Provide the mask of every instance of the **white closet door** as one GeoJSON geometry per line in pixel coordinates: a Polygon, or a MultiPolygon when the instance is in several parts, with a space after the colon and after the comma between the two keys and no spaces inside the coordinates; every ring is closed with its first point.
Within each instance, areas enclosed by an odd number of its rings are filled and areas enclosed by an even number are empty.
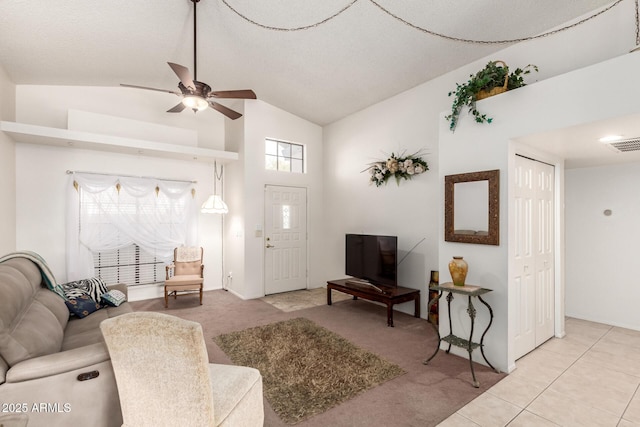
{"type": "Polygon", "coordinates": [[[554,205],[554,167],[549,165],[522,157],[516,156],[515,164],[513,209],[515,214],[514,264],[514,270],[510,281],[515,297],[517,321],[514,330],[515,359],[529,352],[552,336],[554,331],[554,205]]]}
{"type": "Polygon", "coordinates": [[[554,278],[554,216],[554,167],[545,163],[533,162],[535,166],[536,188],[535,199],[536,209],[535,226],[537,230],[535,242],[535,266],[536,278],[535,282],[536,288],[535,300],[536,322],[536,348],[554,335],[554,289],[555,285],[554,278]]]}

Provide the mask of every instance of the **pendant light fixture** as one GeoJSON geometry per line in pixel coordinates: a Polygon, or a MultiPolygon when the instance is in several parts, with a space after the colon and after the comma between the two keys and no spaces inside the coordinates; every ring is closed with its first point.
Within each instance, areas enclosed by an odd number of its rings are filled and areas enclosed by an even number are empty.
{"type": "Polygon", "coordinates": [[[228,208],[226,204],[219,195],[216,194],[217,181],[222,180],[223,172],[223,165],[221,165],[220,173],[218,176],[217,163],[218,162],[214,162],[214,191],[212,195],[211,194],[201,207],[201,212],[204,213],[220,214],[224,214],[228,213],[228,208]]]}

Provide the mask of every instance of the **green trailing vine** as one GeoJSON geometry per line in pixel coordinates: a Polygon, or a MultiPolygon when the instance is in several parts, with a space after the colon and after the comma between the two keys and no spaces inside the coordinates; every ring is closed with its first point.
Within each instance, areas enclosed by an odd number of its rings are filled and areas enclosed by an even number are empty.
{"type": "Polygon", "coordinates": [[[538,66],[530,64],[523,68],[518,68],[509,74],[509,69],[507,65],[499,66],[500,61],[490,61],[482,70],[478,71],[475,75],[471,74],[469,80],[463,84],[456,83],[456,90],[448,92],[448,96],[454,96],[454,101],[452,105],[451,113],[445,117],[450,122],[450,130],[454,131],[457,125],[461,110],[466,107],[478,123],[491,123],[493,119],[485,114],[481,114],[476,107],[477,96],[480,91],[490,91],[495,88],[502,88],[507,77],[507,84],[506,91],[511,90],[527,85],[524,81],[524,75],[528,74],[532,71],[538,71],[538,66]]]}

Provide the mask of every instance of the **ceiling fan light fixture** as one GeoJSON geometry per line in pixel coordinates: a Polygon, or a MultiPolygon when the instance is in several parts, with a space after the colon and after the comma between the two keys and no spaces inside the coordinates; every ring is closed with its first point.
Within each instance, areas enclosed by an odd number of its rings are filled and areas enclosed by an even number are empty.
{"type": "Polygon", "coordinates": [[[199,111],[206,109],[208,106],[208,101],[203,98],[199,96],[195,95],[188,95],[183,97],[182,103],[187,107],[199,111]]]}
{"type": "Polygon", "coordinates": [[[202,0],[190,0],[193,4],[193,44],[194,50],[193,79],[188,68],[182,65],[171,62],[166,62],[179,79],[178,87],[180,91],[160,89],[142,86],[125,84],[121,84],[122,86],[170,93],[181,97],[181,102],[168,110],[167,113],[180,113],[188,108],[196,112],[206,109],[210,107],[232,120],[242,117],[241,114],[225,106],[210,100],[217,98],[242,99],[258,99],[252,90],[235,90],[213,91],[209,85],[203,82],[197,81],[197,3],[202,0]]]}

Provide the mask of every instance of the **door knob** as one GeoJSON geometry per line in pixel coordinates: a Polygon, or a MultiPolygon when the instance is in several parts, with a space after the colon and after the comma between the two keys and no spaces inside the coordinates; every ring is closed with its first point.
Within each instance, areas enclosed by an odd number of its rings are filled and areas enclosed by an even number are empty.
{"type": "Polygon", "coordinates": [[[267,242],[266,248],[271,248],[275,247],[275,246],[268,243],[267,242]]]}

